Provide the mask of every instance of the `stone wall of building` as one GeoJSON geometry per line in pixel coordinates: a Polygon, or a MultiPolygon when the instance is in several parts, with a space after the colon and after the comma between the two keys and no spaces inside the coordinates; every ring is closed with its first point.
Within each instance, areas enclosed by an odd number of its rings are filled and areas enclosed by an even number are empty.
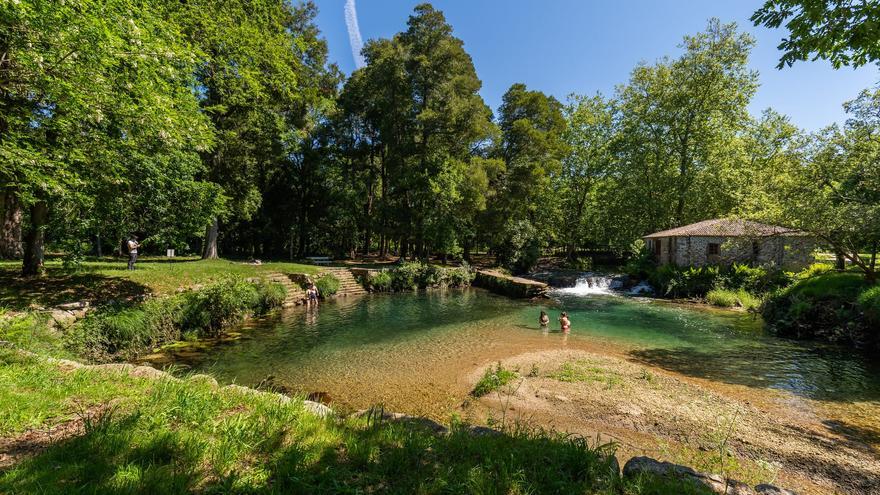
{"type": "Polygon", "coordinates": [[[672,263],[681,266],[699,266],[734,263],[752,263],[760,265],[774,265],[790,270],[797,270],[809,265],[813,259],[813,254],[816,244],[814,240],[805,236],[777,236],[753,239],[746,238],[689,236],[654,239],[654,243],[660,240],[661,248],[658,260],[660,264],[672,263]],[[720,247],[718,255],[709,255],[709,244],[716,244],[720,247]]]}

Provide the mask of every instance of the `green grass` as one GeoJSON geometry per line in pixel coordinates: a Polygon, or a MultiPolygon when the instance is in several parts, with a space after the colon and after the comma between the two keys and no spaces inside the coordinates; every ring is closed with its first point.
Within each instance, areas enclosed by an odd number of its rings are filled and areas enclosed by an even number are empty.
{"type": "Polygon", "coordinates": [[[483,375],[476,384],[471,394],[476,397],[482,397],[507,385],[517,378],[519,375],[517,371],[504,368],[500,362],[494,368],[490,367],[486,369],[483,375]]]}
{"type": "Polygon", "coordinates": [[[577,361],[564,363],[558,370],[548,376],[559,381],[570,383],[585,382],[598,382],[605,383],[608,389],[621,383],[621,379],[619,375],[594,364],[587,360],[579,360],[577,361]]]}
{"type": "Polygon", "coordinates": [[[706,302],[715,306],[728,308],[739,307],[746,309],[755,309],[761,306],[761,299],[742,289],[735,290],[721,289],[713,289],[706,294],[706,302]]]}
{"type": "Polygon", "coordinates": [[[271,272],[317,274],[321,267],[287,262],[266,262],[259,266],[228,260],[167,259],[145,257],[137,263],[137,270],[127,271],[125,260],[105,258],[83,262],[77,271],[64,270],[60,260],[51,260],[46,263],[46,276],[35,279],[20,278],[20,262],[6,261],[0,262],[0,307],[22,310],[32,306],[52,307],[64,303],[85,300],[97,303],[144,294],[172,294],[179,288],[212,283],[226,276],[237,276],[242,278],[259,277],[271,272]]]}
{"type": "Polygon", "coordinates": [[[297,400],[282,404],[275,396],[242,393],[235,390],[213,388],[205,382],[142,379],[88,368],[65,372],[39,359],[14,357],[8,351],[0,355],[0,430],[5,437],[30,428],[44,428],[83,417],[81,432],[59,441],[45,442],[45,450],[0,474],[0,493],[43,493],[48,494],[115,493],[173,494],[186,492],[219,493],[564,493],[608,494],[691,493],[675,482],[648,479],[622,481],[608,462],[615,446],[595,444],[582,438],[516,427],[501,435],[474,435],[456,423],[448,434],[438,435],[415,423],[396,423],[374,418],[320,418],[305,411],[297,400]]]}

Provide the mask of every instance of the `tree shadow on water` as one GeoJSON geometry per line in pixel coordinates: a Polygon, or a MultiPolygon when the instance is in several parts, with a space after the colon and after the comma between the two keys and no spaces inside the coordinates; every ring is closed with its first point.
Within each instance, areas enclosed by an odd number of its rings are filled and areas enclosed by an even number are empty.
{"type": "Polygon", "coordinates": [[[880,380],[869,364],[856,354],[792,345],[757,343],[753,345],[746,345],[707,350],[693,347],[660,348],[633,350],[628,355],[637,362],[694,377],[755,388],[769,388],[785,390],[806,398],[835,402],[880,401],[880,380]]]}

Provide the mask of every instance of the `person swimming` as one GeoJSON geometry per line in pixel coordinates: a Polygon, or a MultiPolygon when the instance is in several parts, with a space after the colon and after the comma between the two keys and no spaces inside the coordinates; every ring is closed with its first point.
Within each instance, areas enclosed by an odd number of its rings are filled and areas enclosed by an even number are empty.
{"type": "Polygon", "coordinates": [[[571,323],[566,312],[562,312],[562,313],[559,319],[561,330],[561,331],[566,333],[570,331],[571,323]]]}
{"type": "Polygon", "coordinates": [[[543,311],[540,312],[539,323],[541,327],[546,327],[549,323],[550,319],[546,312],[546,311],[541,310],[543,311]]]}

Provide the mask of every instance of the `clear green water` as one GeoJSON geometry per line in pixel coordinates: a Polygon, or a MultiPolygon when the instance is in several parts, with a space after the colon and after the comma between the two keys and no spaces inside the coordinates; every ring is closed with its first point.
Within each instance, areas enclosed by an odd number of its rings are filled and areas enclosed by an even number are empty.
{"type": "Polygon", "coordinates": [[[799,397],[843,404],[859,401],[873,420],[880,409],[880,370],[856,353],[828,346],[812,345],[775,338],[764,333],[760,321],[745,313],[700,310],[664,303],[610,296],[575,296],[559,295],[543,304],[514,301],[476,289],[397,295],[378,295],[321,304],[318,308],[296,308],[272,318],[247,323],[242,339],[209,347],[203,352],[179,352],[172,360],[200,371],[208,371],[224,381],[254,386],[271,375],[274,382],[298,393],[327,392],[335,403],[355,409],[381,403],[404,412],[437,415],[459,404],[468,391],[467,374],[495,360],[528,351],[561,348],[579,348],[599,351],[611,349],[631,360],[690,376],[759,389],[783,389],[799,397]],[[562,310],[569,312],[573,325],[569,336],[557,332],[556,318],[562,310]],[[551,313],[551,332],[542,331],[536,323],[541,308],[551,313]]]}

